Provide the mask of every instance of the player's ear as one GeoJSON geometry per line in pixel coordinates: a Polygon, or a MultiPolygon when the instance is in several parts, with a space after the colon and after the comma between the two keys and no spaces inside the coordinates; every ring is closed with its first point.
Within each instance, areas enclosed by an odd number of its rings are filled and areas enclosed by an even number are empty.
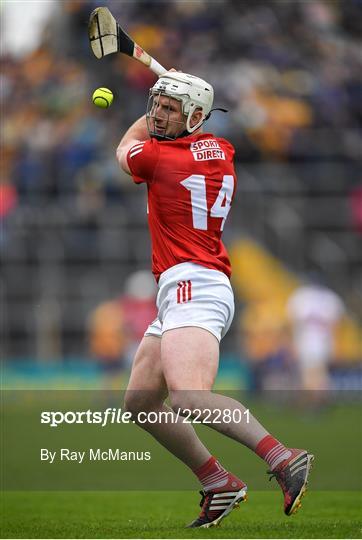
{"type": "Polygon", "coordinates": [[[191,127],[195,126],[197,124],[201,121],[202,117],[202,111],[200,108],[196,108],[191,117],[190,124],[191,127]]]}

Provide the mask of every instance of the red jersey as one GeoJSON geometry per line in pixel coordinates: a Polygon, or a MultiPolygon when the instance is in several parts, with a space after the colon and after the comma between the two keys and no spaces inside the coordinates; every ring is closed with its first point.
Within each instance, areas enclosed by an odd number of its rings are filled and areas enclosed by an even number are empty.
{"type": "Polygon", "coordinates": [[[222,231],[236,190],[236,176],[233,164],[234,149],[230,142],[207,133],[203,133],[170,141],[159,141],[153,138],[136,144],[128,151],[127,160],[135,183],[147,182],[148,192],[148,216],[152,245],[152,269],[157,281],[162,272],[175,265],[184,262],[191,262],[224,272],[230,278],[231,268],[227,252],[221,240],[222,231]]]}

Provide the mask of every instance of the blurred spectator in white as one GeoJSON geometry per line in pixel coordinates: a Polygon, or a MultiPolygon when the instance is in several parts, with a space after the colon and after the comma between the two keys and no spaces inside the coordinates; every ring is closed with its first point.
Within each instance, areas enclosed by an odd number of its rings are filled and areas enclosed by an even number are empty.
{"type": "Polygon", "coordinates": [[[90,315],[88,322],[89,346],[91,355],[97,359],[105,373],[112,377],[118,374],[131,365],[136,349],[148,325],[155,319],[157,314],[155,305],[156,287],[153,276],[148,271],[140,270],[131,274],[126,281],[124,291],[120,297],[100,303],[90,315]]]}
{"type": "Polygon", "coordinates": [[[312,282],[297,289],[288,300],[287,311],[291,325],[292,343],[299,372],[302,390],[312,390],[310,391],[328,390],[330,386],[328,369],[335,353],[335,335],[337,327],[344,313],[344,304],[337,294],[323,285],[312,282]]]}

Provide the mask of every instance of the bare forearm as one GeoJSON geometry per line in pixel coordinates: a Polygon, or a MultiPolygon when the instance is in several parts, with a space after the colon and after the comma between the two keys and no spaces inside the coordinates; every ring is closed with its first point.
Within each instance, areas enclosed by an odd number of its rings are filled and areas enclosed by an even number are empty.
{"type": "Polygon", "coordinates": [[[147,129],[146,116],[144,115],[140,118],[133,124],[129,128],[122,138],[118,146],[116,153],[117,159],[121,167],[126,173],[131,174],[127,161],[127,153],[130,147],[136,143],[145,141],[149,139],[149,135],[147,129]]]}

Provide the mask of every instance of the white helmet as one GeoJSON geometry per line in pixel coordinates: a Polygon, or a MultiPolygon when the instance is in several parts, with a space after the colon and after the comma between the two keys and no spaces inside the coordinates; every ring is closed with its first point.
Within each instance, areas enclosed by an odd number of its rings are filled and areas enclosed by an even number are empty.
{"type": "Polygon", "coordinates": [[[165,95],[178,100],[182,102],[182,112],[187,117],[186,126],[187,131],[191,133],[198,129],[207,118],[211,110],[213,102],[214,94],[213,87],[207,82],[200,78],[186,73],[174,71],[169,71],[161,76],[150,90],[150,95],[153,96],[159,94],[165,95]],[[190,124],[191,117],[195,109],[202,109],[202,118],[195,126],[191,127],[190,124]]]}

